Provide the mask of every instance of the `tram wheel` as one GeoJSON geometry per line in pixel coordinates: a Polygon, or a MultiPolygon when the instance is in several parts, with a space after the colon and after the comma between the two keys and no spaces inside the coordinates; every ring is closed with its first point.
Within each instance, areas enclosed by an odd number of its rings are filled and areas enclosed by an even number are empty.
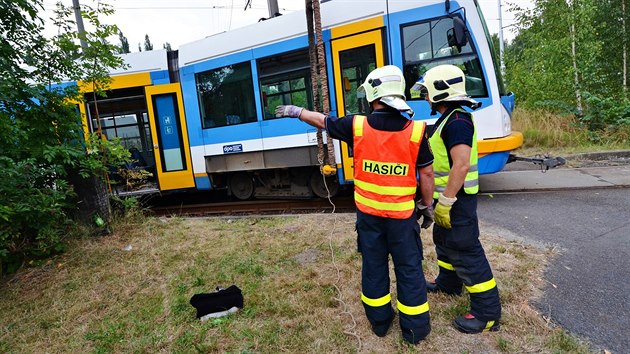
{"type": "Polygon", "coordinates": [[[235,197],[240,200],[245,200],[249,199],[253,196],[255,188],[254,181],[250,174],[246,173],[239,172],[231,175],[229,182],[229,189],[231,194],[235,197]]]}
{"type": "Polygon", "coordinates": [[[311,175],[310,182],[310,187],[312,191],[317,197],[324,198],[328,198],[330,191],[330,197],[336,196],[339,190],[339,185],[336,176],[329,176],[325,177],[325,185],[323,176],[318,172],[316,172],[311,175]]]}

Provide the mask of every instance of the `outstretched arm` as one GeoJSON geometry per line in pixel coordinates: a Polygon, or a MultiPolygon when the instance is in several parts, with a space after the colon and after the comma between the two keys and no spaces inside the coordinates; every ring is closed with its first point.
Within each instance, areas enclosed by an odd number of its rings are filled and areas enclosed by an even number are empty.
{"type": "Polygon", "coordinates": [[[277,117],[293,117],[297,118],[306,123],[312,126],[323,129],[325,128],[325,120],[326,116],[322,113],[311,111],[304,108],[292,105],[282,105],[277,107],[275,112],[277,117]]]}

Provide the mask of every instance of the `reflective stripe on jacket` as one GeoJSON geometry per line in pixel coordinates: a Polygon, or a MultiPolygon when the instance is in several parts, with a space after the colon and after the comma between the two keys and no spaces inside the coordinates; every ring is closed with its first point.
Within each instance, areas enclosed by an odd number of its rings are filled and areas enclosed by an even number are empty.
{"type": "Polygon", "coordinates": [[[382,217],[401,219],[410,218],[415,208],[414,199],[417,185],[416,172],[416,163],[421,141],[426,126],[424,122],[414,121],[401,131],[382,131],[372,128],[367,121],[365,116],[356,115],[353,120],[354,138],[354,166],[355,202],[358,209],[367,214],[382,217]]]}
{"type": "MultiPolygon", "coordinates": [[[[435,187],[433,197],[435,199],[439,198],[439,193],[442,193],[446,188],[451,167],[449,161],[447,149],[441,136],[442,130],[455,112],[469,113],[462,109],[454,109],[441,123],[430,138],[429,141],[434,157],[433,167],[435,179],[435,187]]],[[[476,129],[474,129],[472,141],[472,147],[470,157],[470,166],[464,182],[464,190],[466,194],[478,194],[478,161],[477,138],[476,129]]],[[[474,119],[473,124],[474,127],[474,119]]]]}

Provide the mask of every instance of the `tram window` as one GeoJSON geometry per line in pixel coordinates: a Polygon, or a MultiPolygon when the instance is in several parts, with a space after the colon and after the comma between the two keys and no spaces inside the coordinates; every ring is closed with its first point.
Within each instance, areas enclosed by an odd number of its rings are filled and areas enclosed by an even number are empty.
{"type": "Polygon", "coordinates": [[[409,25],[401,27],[403,41],[404,65],[404,72],[406,83],[406,94],[408,100],[419,99],[415,97],[411,97],[409,89],[427,70],[437,65],[448,64],[455,65],[462,69],[466,76],[466,89],[468,94],[473,97],[487,97],[488,93],[480,61],[469,36],[467,45],[460,48],[449,45],[448,32],[452,27],[452,19],[447,17],[409,25]]]}
{"type": "Polygon", "coordinates": [[[261,80],[261,88],[263,95],[264,115],[264,119],[271,119],[275,118],[274,111],[278,105],[287,105],[289,104],[304,107],[311,107],[310,95],[306,87],[306,78],[304,72],[299,72],[297,78],[289,78],[285,76],[261,80]]]}
{"type": "Polygon", "coordinates": [[[370,72],[376,68],[376,51],[374,45],[368,45],[345,50],[340,52],[339,57],[343,81],[344,79],[344,87],[343,94],[345,115],[354,114],[365,114],[369,113],[369,105],[366,100],[357,96],[357,89],[363,82],[370,72]]]}
{"type": "Polygon", "coordinates": [[[313,109],[313,104],[311,87],[308,50],[300,50],[276,56],[265,58],[258,60],[258,67],[264,112],[263,120],[275,119],[274,109],[279,105],[294,105],[313,109]]]}
{"type": "Polygon", "coordinates": [[[115,117],[116,123],[117,126],[131,124],[135,124],[137,123],[136,116],[135,114],[128,114],[124,115],[115,117]]]}
{"type": "Polygon", "coordinates": [[[145,150],[142,143],[138,126],[135,122],[135,115],[128,114],[130,115],[102,117],[101,119],[102,125],[102,133],[110,140],[114,138],[119,138],[123,146],[128,149],[135,147],[141,151],[145,150]],[[130,120],[133,116],[133,124],[121,125],[125,123],[124,117],[128,117],[127,120],[130,120]],[[115,126],[110,122],[116,122],[115,126]]]}
{"type": "Polygon", "coordinates": [[[239,124],[257,121],[252,78],[251,67],[249,62],[232,65],[195,74],[203,128],[208,128],[239,124]]]}

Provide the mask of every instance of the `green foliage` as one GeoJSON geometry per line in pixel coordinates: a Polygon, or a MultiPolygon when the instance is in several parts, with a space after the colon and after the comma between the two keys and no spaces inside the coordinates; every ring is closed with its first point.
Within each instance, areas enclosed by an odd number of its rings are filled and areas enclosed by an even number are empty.
{"type": "MultiPolygon", "coordinates": [[[[514,129],[523,133],[524,137],[524,147],[528,152],[523,154],[560,154],[609,150],[621,150],[630,148],[630,130],[627,125],[599,130],[590,130],[587,124],[580,122],[580,117],[566,112],[553,113],[548,109],[525,109],[517,106],[512,118],[512,125],[514,129]]],[[[590,109],[583,117],[589,117],[590,109]]],[[[604,115],[592,118],[597,119],[604,115]]]]}
{"type": "Polygon", "coordinates": [[[83,15],[92,31],[78,35],[74,29],[71,8],[58,5],[53,22],[59,28],[56,36],[47,39],[42,32],[43,20],[37,16],[43,6],[42,0],[17,0],[0,3],[0,29],[3,34],[0,44],[0,144],[0,196],[0,263],[19,266],[22,259],[45,256],[63,250],[63,238],[69,233],[70,217],[76,207],[70,203],[76,195],[68,179],[75,173],[85,176],[102,176],[110,164],[118,164],[129,158],[129,153],[117,142],[108,142],[92,135],[86,143],[79,113],[74,102],[80,102],[81,94],[76,86],[56,85],[64,80],[91,82],[95,92],[103,92],[109,81],[108,70],[122,66],[122,60],[114,55],[115,47],[107,42],[105,38],[118,33],[117,27],[101,24],[99,16],[111,14],[111,8],[101,4],[95,9],[84,6],[83,15]],[[84,50],[80,48],[79,39],[83,39],[88,45],[84,50]]]}
{"type": "Polygon", "coordinates": [[[123,180],[125,190],[130,191],[138,190],[147,185],[149,178],[153,176],[153,174],[143,169],[137,169],[119,168],[118,173],[123,180]]]}
{"type": "Polygon", "coordinates": [[[591,141],[604,140],[610,131],[630,129],[628,114],[627,77],[624,85],[624,66],[627,66],[627,37],[630,15],[627,9],[624,14],[622,0],[614,0],[603,2],[592,0],[557,1],[553,0],[535,0],[532,9],[524,9],[515,4],[511,9],[517,20],[518,35],[506,49],[505,57],[506,67],[506,80],[510,89],[515,92],[518,106],[530,109],[542,107],[556,113],[569,113],[577,116],[577,123],[590,130],[591,141]]]}
{"type": "Polygon", "coordinates": [[[602,98],[588,93],[584,95],[588,108],[579,119],[580,123],[587,127],[590,130],[594,131],[599,130],[614,129],[624,125],[630,126],[630,100],[620,100],[610,97],[602,98]]]}
{"type": "Polygon", "coordinates": [[[129,44],[127,37],[126,38],[120,30],[119,33],[119,37],[120,43],[119,54],[123,54],[130,53],[130,49],[129,44]]]}
{"type": "Polygon", "coordinates": [[[584,346],[579,341],[564,330],[558,328],[553,335],[547,340],[545,344],[548,348],[556,350],[557,352],[568,353],[586,353],[588,352],[584,346]]]}
{"type": "Polygon", "coordinates": [[[140,204],[139,200],[135,197],[126,197],[112,196],[113,207],[120,210],[120,211],[123,216],[127,216],[140,210],[140,204]]]}
{"type": "Polygon", "coordinates": [[[21,161],[15,161],[8,157],[0,156],[0,169],[4,177],[0,180],[0,193],[3,197],[0,206],[0,261],[18,266],[25,256],[37,257],[43,256],[63,250],[64,227],[68,222],[66,211],[70,206],[66,203],[73,195],[72,189],[64,180],[56,178],[57,170],[55,165],[43,167],[32,158],[21,161]]]}
{"type": "Polygon", "coordinates": [[[145,34],[144,49],[145,51],[149,51],[153,50],[153,45],[150,40],[148,34],[145,34]]]}
{"type": "Polygon", "coordinates": [[[118,137],[109,140],[96,133],[92,133],[88,138],[86,144],[86,158],[81,160],[80,172],[85,179],[91,175],[104,176],[109,170],[109,166],[118,166],[130,161],[131,157],[130,151],[122,145],[118,137]]]}

